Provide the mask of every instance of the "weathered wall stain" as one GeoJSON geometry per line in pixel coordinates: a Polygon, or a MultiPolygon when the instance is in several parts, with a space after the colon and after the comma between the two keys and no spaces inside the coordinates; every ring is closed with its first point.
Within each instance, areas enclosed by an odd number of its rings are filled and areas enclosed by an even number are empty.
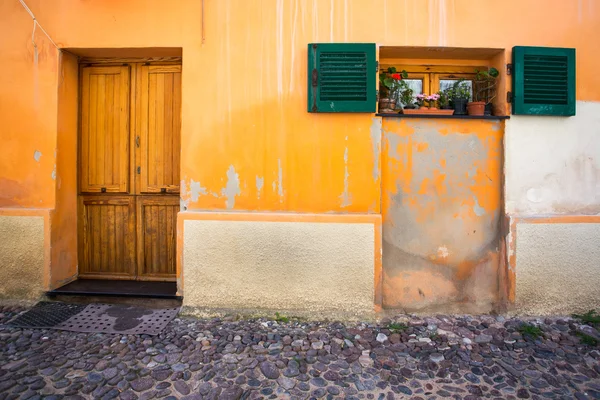
{"type": "MultiPolygon", "coordinates": [[[[348,146],[344,150],[344,191],[340,197],[341,201],[341,207],[343,208],[351,205],[351,195],[349,192],[349,179],[350,175],[348,169],[348,146]]],[[[346,136],[346,143],[348,139],[346,136]]]]}
{"type": "Polygon", "coordinates": [[[376,117],[372,119],[372,124],[370,128],[370,133],[372,145],[373,153],[373,180],[378,183],[380,176],[380,163],[381,141],[381,137],[382,133],[381,130],[382,122],[381,118],[376,117]]]}
{"type": "Polygon", "coordinates": [[[283,184],[283,172],[281,164],[281,159],[278,159],[278,182],[277,180],[278,186],[278,193],[280,200],[280,202],[283,202],[284,193],[283,184]]]}
{"type": "Polygon", "coordinates": [[[506,213],[513,215],[530,216],[542,214],[563,214],[592,215],[600,213],[600,143],[598,139],[600,132],[600,103],[594,102],[576,101],[577,116],[570,118],[551,117],[530,119],[525,116],[512,116],[506,123],[506,159],[505,163],[506,185],[506,213]]]}
{"type": "Polygon", "coordinates": [[[501,175],[502,121],[444,121],[383,119],[382,184],[384,307],[410,307],[414,309],[448,305],[457,302],[470,302],[484,311],[493,304],[497,294],[497,251],[501,205],[501,175]]]}

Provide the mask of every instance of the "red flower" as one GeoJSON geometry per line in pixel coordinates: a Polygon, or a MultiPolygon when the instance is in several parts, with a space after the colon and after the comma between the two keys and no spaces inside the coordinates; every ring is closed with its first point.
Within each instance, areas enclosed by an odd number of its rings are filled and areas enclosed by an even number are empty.
{"type": "Polygon", "coordinates": [[[400,80],[402,79],[401,74],[397,73],[395,73],[391,75],[393,79],[400,80]]]}

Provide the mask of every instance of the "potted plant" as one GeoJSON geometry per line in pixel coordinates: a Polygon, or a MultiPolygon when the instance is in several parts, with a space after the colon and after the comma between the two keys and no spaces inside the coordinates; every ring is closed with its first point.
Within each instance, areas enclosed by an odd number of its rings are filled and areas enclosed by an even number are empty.
{"type": "Polygon", "coordinates": [[[404,114],[421,115],[435,114],[436,115],[452,115],[455,111],[451,109],[438,109],[436,105],[440,100],[441,97],[439,93],[428,95],[421,93],[416,95],[415,104],[416,102],[417,109],[412,109],[406,108],[403,110],[404,114]],[[428,106],[425,104],[428,103],[428,106]]]}
{"type": "Polygon", "coordinates": [[[436,103],[439,99],[440,98],[439,94],[435,93],[426,97],[426,101],[428,102],[430,111],[431,110],[437,110],[436,103]]]}
{"type": "Polygon", "coordinates": [[[416,95],[416,100],[415,102],[418,109],[423,109],[427,108],[424,104],[426,100],[427,96],[427,95],[426,95],[422,93],[416,95]]]}
{"type": "Polygon", "coordinates": [[[451,109],[450,102],[449,94],[449,90],[442,90],[438,92],[439,97],[438,101],[438,105],[440,109],[451,109]]]}
{"type": "Polygon", "coordinates": [[[486,107],[488,110],[488,115],[491,115],[491,103],[496,95],[496,79],[499,75],[498,69],[492,67],[487,70],[476,70],[476,74],[473,83],[473,102],[469,103],[468,106],[469,115],[485,115],[486,107]]]}
{"type": "Polygon", "coordinates": [[[412,89],[407,86],[400,92],[400,101],[402,104],[404,109],[415,109],[416,107],[413,101],[413,97],[414,93],[413,89],[412,89]]]}
{"type": "Polygon", "coordinates": [[[455,115],[467,115],[467,104],[471,96],[471,92],[469,87],[463,78],[455,82],[452,87],[448,89],[448,96],[453,107],[455,115]]]}
{"type": "Polygon", "coordinates": [[[379,110],[381,112],[393,112],[396,107],[397,97],[399,89],[407,86],[401,79],[408,77],[406,71],[398,72],[395,67],[389,67],[387,70],[379,74],[380,87],[379,110]]]}

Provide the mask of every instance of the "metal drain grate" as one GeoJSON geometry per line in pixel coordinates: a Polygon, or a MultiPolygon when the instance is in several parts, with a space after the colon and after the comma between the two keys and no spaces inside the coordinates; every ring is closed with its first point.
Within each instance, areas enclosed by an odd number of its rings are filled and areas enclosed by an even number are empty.
{"type": "Polygon", "coordinates": [[[69,304],[57,302],[40,302],[31,309],[23,314],[20,315],[8,323],[9,326],[24,328],[52,328],[60,324],[81,312],[83,310],[87,307],[86,305],[74,304],[69,304]]]}
{"type": "Polygon", "coordinates": [[[56,326],[57,329],[61,329],[78,332],[96,332],[111,333],[144,334],[155,335],[159,333],[166,327],[169,322],[175,318],[179,311],[179,308],[160,309],[149,309],[145,308],[121,305],[91,304],[80,313],[56,326]]]}
{"type": "Polygon", "coordinates": [[[48,302],[41,302],[25,313],[19,316],[9,323],[10,326],[25,328],[49,328],[76,332],[91,333],[113,333],[158,335],[177,315],[180,308],[152,309],[123,305],[95,304],[83,305],[48,302]]]}

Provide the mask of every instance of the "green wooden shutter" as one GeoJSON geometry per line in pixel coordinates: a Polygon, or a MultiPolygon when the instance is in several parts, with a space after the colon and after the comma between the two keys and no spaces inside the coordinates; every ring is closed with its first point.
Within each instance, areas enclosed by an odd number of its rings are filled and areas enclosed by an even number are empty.
{"type": "Polygon", "coordinates": [[[536,115],[574,116],[576,112],[575,75],[575,49],[568,48],[527,47],[518,46],[513,48],[513,114],[536,115]]]}
{"type": "Polygon", "coordinates": [[[376,44],[358,43],[316,43],[308,45],[308,112],[366,112],[371,113],[376,111],[376,44]]]}

